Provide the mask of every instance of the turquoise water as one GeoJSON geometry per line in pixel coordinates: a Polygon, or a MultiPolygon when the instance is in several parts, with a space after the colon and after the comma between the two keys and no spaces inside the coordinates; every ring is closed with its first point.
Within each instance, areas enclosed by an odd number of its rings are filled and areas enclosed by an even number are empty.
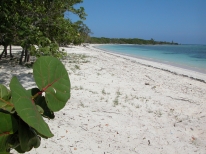
{"type": "Polygon", "coordinates": [[[98,45],[97,48],[120,54],[128,55],[129,56],[141,58],[145,59],[159,62],[175,66],[192,70],[206,74],[206,45],[98,45]]]}

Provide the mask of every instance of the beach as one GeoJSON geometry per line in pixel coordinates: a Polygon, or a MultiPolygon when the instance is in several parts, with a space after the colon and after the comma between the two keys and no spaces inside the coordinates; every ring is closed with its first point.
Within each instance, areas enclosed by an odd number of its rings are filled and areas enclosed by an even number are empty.
{"type": "MultiPolygon", "coordinates": [[[[64,48],[68,55],[67,59],[61,60],[68,72],[71,83],[71,98],[66,105],[61,111],[55,113],[55,119],[51,120],[45,119],[55,137],[47,139],[42,139],[40,147],[27,153],[36,154],[66,154],[70,153],[74,154],[78,154],[82,153],[87,154],[107,154],[111,153],[126,154],[136,153],[143,154],[172,154],[195,153],[202,154],[206,153],[206,74],[203,74],[159,63],[106,52],[95,48],[91,45],[85,46],[72,46],[64,48]]],[[[10,63],[0,65],[0,83],[8,86],[12,75],[16,75],[25,88],[35,87],[32,75],[32,69],[15,65],[10,63]]],[[[17,153],[12,150],[11,153],[17,153]]]]}

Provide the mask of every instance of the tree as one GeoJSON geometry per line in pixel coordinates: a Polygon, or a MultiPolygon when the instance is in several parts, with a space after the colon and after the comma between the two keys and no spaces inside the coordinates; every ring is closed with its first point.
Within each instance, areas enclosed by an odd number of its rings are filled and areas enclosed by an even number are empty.
{"type": "Polygon", "coordinates": [[[153,40],[155,39],[147,40],[136,38],[131,38],[133,39],[129,38],[107,38],[103,37],[99,38],[95,37],[90,37],[88,40],[88,42],[93,43],[102,44],[106,43],[121,44],[151,44],[149,45],[154,44],[152,45],[157,44],[173,44],[178,45],[178,43],[174,43],[173,41],[173,43],[167,42],[157,41],[153,40]]]}
{"type": "Polygon", "coordinates": [[[74,23],[78,32],[80,39],[81,37],[82,42],[83,42],[87,41],[87,37],[88,38],[90,33],[92,33],[90,29],[88,28],[86,24],[85,24],[80,20],[74,23]]]}
{"type": "Polygon", "coordinates": [[[50,55],[58,57],[61,57],[61,52],[59,52],[59,47],[57,45],[67,43],[72,40],[72,37],[76,37],[76,35],[74,36],[78,31],[76,26],[68,20],[64,19],[64,12],[68,10],[78,15],[81,19],[85,19],[86,15],[83,8],[76,9],[72,6],[83,1],[81,0],[63,0],[59,1],[49,0],[22,0],[18,1],[14,0],[2,0],[0,4],[2,9],[1,12],[1,18],[7,26],[0,26],[0,32],[1,36],[7,36],[8,40],[6,45],[9,43],[14,43],[21,46],[23,48],[20,60],[20,64],[24,63],[23,62],[23,56],[25,62],[29,61],[29,57],[30,53],[37,56],[46,55],[50,55]],[[65,31],[68,35],[68,37],[66,36],[65,31]],[[8,26],[10,28],[4,28],[8,26]],[[34,47],[36,44],[37,48],[34,47]]]}
{"type": "Polygon", "coordinates": [[[148,42],[151,44],[155,44],[155,42],[153,38],[150,38],[152,39],[148,42]]]}
{"type": "MultiPolygon", "coordinates": [[[[8,45],[10,45],[13,40],[15,35],[14,32],[15,19],[16,19],[15,13],[15,9],[13,7],[13,1],[11,0],[7,0],[9,1],[2,0],[0,3],[0,22],[1,20],[0,29],[0,45],[3,45],[4,47],[4,49],[1,55],[0,56],[0,60],[2,57],[4,53],[5,57],[7,56],[7,49],[8,45]]],[[[10,51],[10,55],[12,58],[12,55],[10,51]]]]}

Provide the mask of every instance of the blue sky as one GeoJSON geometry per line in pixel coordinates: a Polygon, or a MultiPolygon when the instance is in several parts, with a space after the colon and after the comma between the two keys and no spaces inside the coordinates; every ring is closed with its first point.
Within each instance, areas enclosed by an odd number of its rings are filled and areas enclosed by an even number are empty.
{"type": "MultiPolygon", "coordinates": [[[[99,37],[122,38],[133,38],[152,39],[159,41],[172,41],[177,42],[183,44],[206,44],[206,0],[84,0],[84,2],[80,4],[75,6],[76,7],[80,6],[84,7],[87,14],[87,18],[84,22],[91,30],[94,33],[90,36],[99,37]]],[[[70,13],[65,16],[70,18],[72,21],[76,21],[78,18],[70,13]]]]}

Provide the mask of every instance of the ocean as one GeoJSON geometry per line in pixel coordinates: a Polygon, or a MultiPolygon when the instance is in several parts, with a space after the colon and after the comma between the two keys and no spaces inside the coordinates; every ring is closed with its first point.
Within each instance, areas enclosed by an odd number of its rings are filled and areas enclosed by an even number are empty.
{"type": "Polygon", "coordinates": [[[100,45],[95,47],[97,48],[108,51],[108,52],[112,52],[125,55],[139,58],[162,63],[191,70],[202,73],[206,74],[206,45],[113,45],[108,44],[104,45],[100,45]]]}

